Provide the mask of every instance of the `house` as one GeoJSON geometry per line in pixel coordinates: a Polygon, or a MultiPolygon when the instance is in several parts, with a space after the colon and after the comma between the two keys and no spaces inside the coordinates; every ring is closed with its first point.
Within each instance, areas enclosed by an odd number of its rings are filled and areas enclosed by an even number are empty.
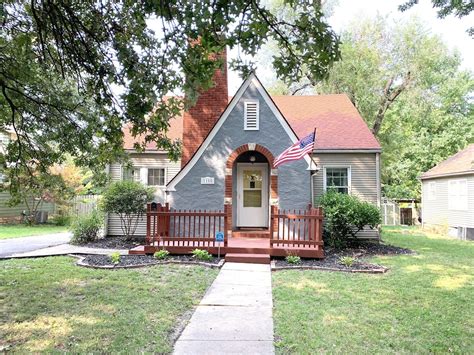
{"type": "Polygon", "coordinates": [[[462,239],[474,240],[474,144],[470,144],[463,150],[455,154],[421,175],[422,189],[422,220],[423,226],[434,227],[443,227],[448,228],[448,233],[452,236],[462,239]]]}
{"type": "MultiPolygon", "coordinates": [[[[134,179],[156,188],[156,202],[168,202],[174,209],[199,210],[227,210],[230,227],[235,231],[246,229],[265,229],[269,227],[271,205],[286,210],[305,210],[310,203],[317,204],[318,199],[330,185],[343,193],[353,194],[379,206],[381,198],[380,179],[380,145],[348,97],[344,94],[308,96],[270,96],[255,74],[251,74],[242,84],[235,95],[229,99],[227,85],[227,70],[217,70],[214,79],[216,86],[201,94],[195,106],[170,122],[169,138],[183,140],[183,155],[179,162],[170,162],[165,151],[157,150],[153,143],[149,143],[145,152],[139,154],[133,150],[133,145],[139,138],[132,137],[126,128],[124,132],[125,147],[130,153],[133,169],[129,170],[116,163],[110,166],[111,180],[134,179]],[[312,155],[313,163],[309,157],[273,168],[273,161],[283,150],[314,131],[316,127],[318,133],[312,155]]],[[[118,217],[110,214],[107,228],[109,236],[122,234],[118,217]]],[[[369,230],[360,231],[359,237],[379,239],[378,230],[369,230]]],[[[137,229],[136,235],[146,235],[146,222],[143,218],[137,229]]]]}

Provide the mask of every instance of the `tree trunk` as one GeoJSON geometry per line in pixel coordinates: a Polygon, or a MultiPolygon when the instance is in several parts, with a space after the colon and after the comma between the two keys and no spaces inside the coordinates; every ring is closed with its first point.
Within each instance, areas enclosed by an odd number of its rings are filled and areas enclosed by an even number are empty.
{"type": "Polygon", "coordinates": [[[388,80],[383,92],[383,96],[381,100],[379,109],[378,109],[372,129],[372,133],[377,137],[381,128],[385,115],[387,111],[391,105],[397,98],[407,87],[410,82],[411,78],[411,74],[409,71],[405,76],[401,84],[396,87],[392,87],[395,78],[393,76],[388,80]]]}

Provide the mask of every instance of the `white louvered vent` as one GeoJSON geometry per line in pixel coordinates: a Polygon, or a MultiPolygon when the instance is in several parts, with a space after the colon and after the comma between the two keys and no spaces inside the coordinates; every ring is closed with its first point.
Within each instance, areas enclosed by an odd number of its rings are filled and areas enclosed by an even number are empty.
{"type": "Polygon", "coordinates": [[[244,123],[244,129],[247,130],[258,130],[259,128],[259,102],[257,101],[247,101],[246,103],[245,101],[244,123]]]}

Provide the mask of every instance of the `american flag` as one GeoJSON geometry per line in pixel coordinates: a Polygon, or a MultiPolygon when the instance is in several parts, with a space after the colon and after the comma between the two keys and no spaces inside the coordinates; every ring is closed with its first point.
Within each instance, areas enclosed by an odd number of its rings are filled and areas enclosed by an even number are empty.
{"type": "Polygon", "coordinates": [[[274,162],[274,168],[282,164],[287,162],[301,159],[304,155],[309,153],[313,150],[315,139],[315,131],[300,140],[288,148],[279,155],[274,162]]]}

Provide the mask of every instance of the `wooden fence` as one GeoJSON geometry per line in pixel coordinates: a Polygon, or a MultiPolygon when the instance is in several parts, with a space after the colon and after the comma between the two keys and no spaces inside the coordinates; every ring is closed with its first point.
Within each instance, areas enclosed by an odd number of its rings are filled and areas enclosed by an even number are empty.
{"type": "Polygon", "coordinates": [[[70,201],[72,213],[76,216],[86,215],[90,213],[97,208],[98,202],[101,196],[99,195],[80,195],[76,196],[70,201]]]}
{"type": "Polygon", "coordinates": [[[212,247],[216,246],[215,239],[216,232],[221,231],[224,233],[224,246],[227,246],[227,233],[228,229],[227,224],[224,211],[193,210],[180,210],[170,209],[169,204],[164,205],[153,203],[147,205],[147,228],[146,241],[148,245],[152,245],[172,247],[212,247]]]}
{"type": "Polygon", "coordinates": [[[277,247],[314,248],[319,249],[323,244],[322,235],[323,213],[321,208],[310,208],[306,210],[279,210],[276,206],[272,206],[271,210],[270,237],[270,247],[277,247]]]}

